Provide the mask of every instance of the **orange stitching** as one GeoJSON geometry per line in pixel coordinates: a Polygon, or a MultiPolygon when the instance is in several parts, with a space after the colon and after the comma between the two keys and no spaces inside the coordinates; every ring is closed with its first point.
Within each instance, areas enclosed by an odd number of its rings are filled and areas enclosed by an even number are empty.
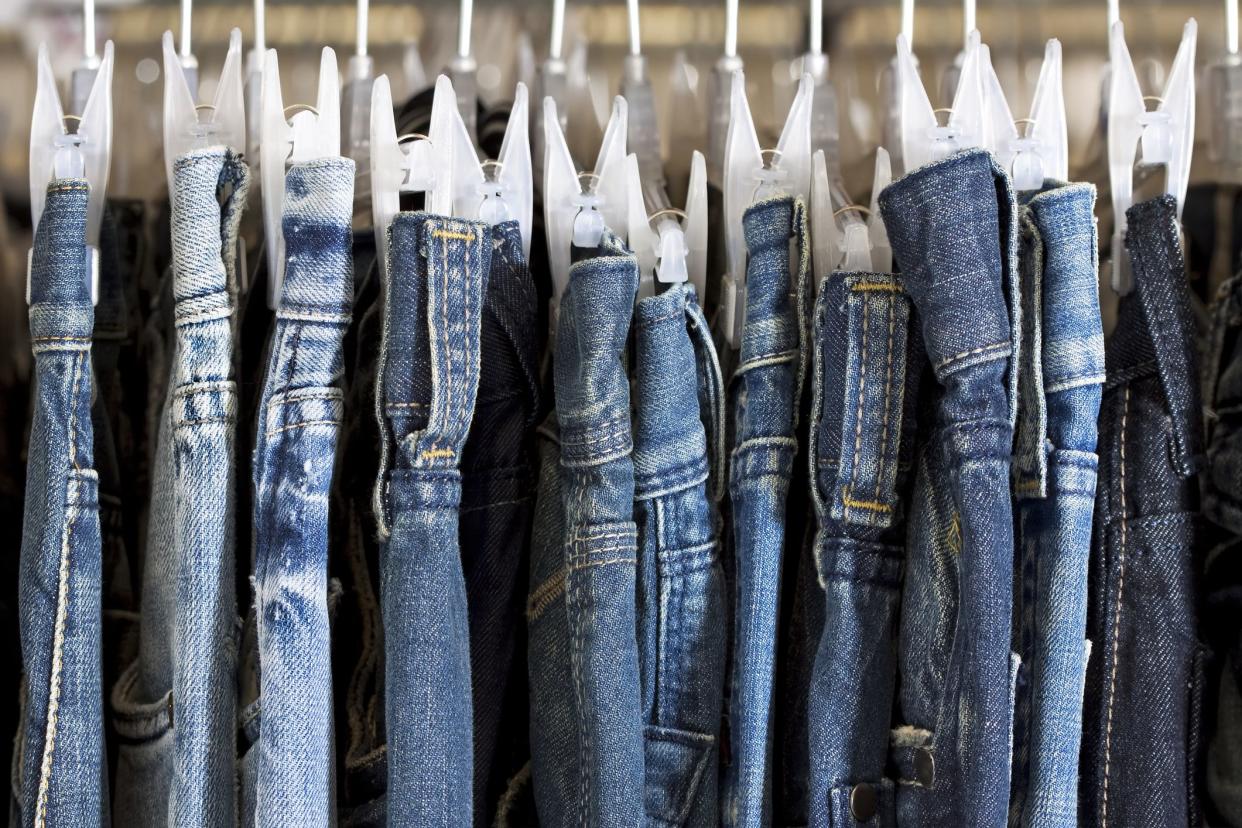
{"type": "Polygon", "coordinates": [[[436,230],[432,232],[433,237],[445,239],[452,239],[461,240],[467,242],[473,242],[476,238],[473,234],[454,231],[436,230]]]}
{"type": "Polygon", "coordinates": [[[878,292],[901,293],[902,289],[900,286],[889,283],[873,283],[865,282],[853,285],[850,289],[857,292],[870,292],[874,291],[878,292]]]}
{"type": "Polygon", "coordinates": [[[451,449],[446,449],[435,448],[422,451],[420,455],[421,459],[450,458],[455,456],[455,451],[451,449]]]}
{"type": "Polygon", "coordinates": [[[844,504],[848,507],[880,512],[887,513],[892,512],[892,507],[876,501],[858,501],[847,496],[843,498],[844,504]]]}
{"type": "Polygon", "coordinates": [[[1113,646],[1113,664],[1110,672],[1109,695],[1106,723],[1104,777],[1101,808],[1101,827],[1106,828],[1108,816],[1108,796],[1111,766],[1111,738],[1118,659],[1118,642],[1122,601],[1124,590],[1126,531],[1125,441],[1131,388],[1127,385],[1124,397],[1120,436],[1120,481],[1119,494],[1120,522],[1118,587],[1112,632],[1113,646]]]}

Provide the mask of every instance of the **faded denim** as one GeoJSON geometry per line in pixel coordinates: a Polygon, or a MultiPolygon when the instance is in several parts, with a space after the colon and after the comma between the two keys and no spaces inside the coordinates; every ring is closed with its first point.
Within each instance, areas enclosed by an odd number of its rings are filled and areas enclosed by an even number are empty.
{"type": "Polygon", "coordinates": [[[623,361],[638,282],[638,263],[614,234],[606,233],[599,250],[578,252],[584,256],[571,267],[569,284],[561,299],[553,360],[555,412],[540,428],[540,477],[532,539],[530,591],[527,606],[529,644],[531,776],[541,826],[637,826],[644,823],[644,740],[636,622],[637,531],[633,518],[635,487],[630,414],[630,390],[623,361]]]}
{"type": "Polygon", "coordinates": [[[827,828],[858,825],[895,825],[895,786],[886,769],[897,668],[896,651],[903,561],[922,354],[910,300],[899,278],[890,274],[841,272],[827,276],[820,288],[814,320],[813,385],[809,461],[818,526],[813,547],[817,579],[813,594],[822,606],[808,701],[808,734],[810,749],[809,825],[827,828]]]}
{"type": "Polygon", "coordinates": [[[1021,658],[1015,704],[1013,773],[1010,800],[1010,825],[1074,828],[1077,818],[1077,786],[1084,678],[1089,650],[1086,641],[1087,573],[1096,482],[1097,422],[1104,378],[1104,351],[1097,282],[1097,244],[1093,208],[1096,194],[1092,186],[1051,184],[1024,202],[1021,219],[1022,364],[1019,375],[1019,406],[1013,479],[1016,529],[1013,645],[1021,658]]]}
{"type": "Polygon", "coordinates": [[[467,597],[459,549],[458,513],[461,497],[460,459],[473,414],[479,382],[480,327],[493,241],[488,225],[419,213],[400,213],[392,224],[384,331],[376,405],[383,443],[375,506],[381,534],[381,603],[384,626],[387,757],[387,810],[389,826],[462,826],[472,824],[473,732],[467,597]]]}
{"type": "Polygon", "coordinates": [[[739,361],[731,382],[730,399],[734,445],[731,456],[730,482],[734,592],[732,596],[733,646],[727,713],[732,757],[724,770],[721,821],[728,826],[770,825],[773,812],[774,690],[787,498],[797,450],[796,436],[799,399],[808,360],[811,292],[809,284],[809,235],[805,205],[787,196],[755,203],[744,214],[743,223],[750,256],[746,280],[746,307],[739,361]]]}
{"type": "Polygon", "coordinates": [[[21,645],[25,694],[14,765],[18,773],[13,815],[21,826],[55,825],[82,828],[106,824],[106,805],[101,640],[101,543],[97,473],[93,461],[94,434],[91,421],[93,308],[91,298],[91,255],[84,241],[89,187],[84,179],[63,179],[49,183],[44,213],[36,230],[31,261],[29,324],[35,362],[33,420],[30,434],[18,590],[21,645]]]}
{"type": "Polygon", "coordinates": [[[524,614],[534,500],[533,439],[539,411],[536,289],[523,254],[520,226],[514,221],[492,227],[493,248],[481,324],[479,388],[473,417],[462,455],[462,500],[459,524],[470,624],[470,652],[474,716],[474,818],[476,826],[491,826],[508,782],[529,760],[528,705],[524,614]]]}
{"type": "Polygon", "coordinates": [[[334,803],[332,687],[328,620],[328,499],[343,411],[341,342],[350,317],[353,294],[351,238],[354,162],[341,157],[295,165],[287,172],[283,222],[286,251],[285,272],[270,345],[254,455],[254,577],[262,714],[259,730],[254,825],[329,826],[334,803]]]}
{"type": "Polygon", "coordinates": [[[724,395],[723,380],[708,325],[691,286],[680,284],[640,301],[635,311],[634,452],[635,495],[634,516],[638,530],[637,609],[639,670],[645,731],[645,813],[657,825],[718,826],[719,739],[725,671],[725,599],[714,515],[724,479],[724,395]]]}
{"type": "Polygon", "coordinates": [[[1196,543],[1199,533],[1197,473],[1202,462],[1203,428],[1193,321],[1178,232],[1175,199],[1166,195],[1130,207],[1126,247],[1131,257],[1134,289],[1121,299],[1117,327],[1106,344],[1107,377],[1099,422],[1099,476],[1089,584],[1088,635],[1093,644],[1086,683],[1078,824],[1105,826],[1198,824],[1198,711],[1202,663],[1196,632],[1196,543]]]}
{"type": "Polygon", "coordinates": [[[897,820],[900,825],[1001,826],[1006,820],[1010,774],[1010,741],[1012,722],[1011,599],[1014,547],[1009,458],[1013,447],[1018,339],[1016,207],[1008,178],[984,151],[968,150],[920,168],[887,187],[880,196],[880,206],[903,283],[921,320],[924,345],[939,387],[926,389],[926,404],[933,419],[920,443],[908,535],[898,650],[899,692],[891,758],[898,772],[897,820]]]}
{"type": "Polygon", "coordinates": [[[235,820],[237,611],[235,590],[234,435],[238,399],[232,364],[238,230],[250,173],[241,158],[224,147],[191,152],[175,160],[172,194],[172,292],[174,301],[175,351],[170,365],[153,466],[149,529],[144,564],[138,661],[123,673],[111,695],[115,724],[120,739],[113,815],[115,824],[129,826],[166,825],[231,826],[235,820]]]}

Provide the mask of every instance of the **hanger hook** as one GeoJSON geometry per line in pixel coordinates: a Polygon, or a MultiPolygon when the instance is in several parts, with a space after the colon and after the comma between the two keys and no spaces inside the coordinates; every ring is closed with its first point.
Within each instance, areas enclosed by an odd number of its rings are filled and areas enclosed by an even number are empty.
{"type": "Polygon", "coordinates": [[[1233,56],[1238,54],[1239,50],[1238,0],[1225,0],[1226,18],[1226,44],[1227,54],[1233,56]]]}
{"type": "Polygon", "coordinates": [[[550,59],[558,61],[562,59],[563,49],[564,23],[566,10],[565,5],[565,0],[554,0],[553,5],[549,51],[550,59]]]}
{"type": "Polygon", "coordinates": [[[726,0],[725,19],[725,34],[724,55],[728,58],[735,58],[737,54],[738,24],[739,8],[738,0],[726,0]]]}
{"type": "Polygon", "coordinates": [[[641,40],[640,33],[638,0],[627,0],[627,9],[629,29],[629,40],[630,54],[633,56],[641,56],[641,40]]]}
{"type": "Polygon", "coordinates": [[[181,0],[180,10],[181,14],[180,44],[179,55],[183,60],[192,57],[191,41],[192,25],[192,0],[181,0]]]}
{"type": "Polygon", "coordinates": [[[460,6],[457,57],[468,60],[471,54],[471,34],[472,22],[473,0],[461,0],[460,6]]]}
{"type": "Polygon", "coordinates": [[[901,11],[901,32],[905,37],[907,42],[912,46],[913,42],[914,6],[914,0],[902,0],[901,11]]]}
{"type": "Polygon", "coordinates": [[[1107,16],[1109,31],[1111,31],[1114,23],[1118,22],[1120,19],[1119,6],[1119,0],[1108,0],[1107,5],[1107,16]]]}
{"type": "Polygon", "coordinates": [[[83,32],[84,36],[83,47],[83,55],[87,63],[91,63],[96,59],[95,6],[95,0],[83,0],[83,32]]]}
{"type": "Polygon", "coordinates": [[[976,0],[963,0],[963,5],[964,43],[968,43],[970,35],[977,27],[976,14],[976,0]]]}
{"type": "Polygon", "coordinates": [[[369,0],[357,0],[355,54],[360,57],[367,56],[368,42],[369,0]]]}
{"type": "Polygon", "coordinates": [[[810,44],[810,53],[816,56],[821,55],[823,51],[822,37],[823,31],[823,5],[822,0],[810,0],[809,28],[810,44]]]}
{"type": "Polygon", "coordinates": [[[852,204],[840,208],[833,212],[832,217],[835,218],[847,212],[856,212],[861,213],[869,217],[871,216],[871,209],[865,206],[852,204]]]}

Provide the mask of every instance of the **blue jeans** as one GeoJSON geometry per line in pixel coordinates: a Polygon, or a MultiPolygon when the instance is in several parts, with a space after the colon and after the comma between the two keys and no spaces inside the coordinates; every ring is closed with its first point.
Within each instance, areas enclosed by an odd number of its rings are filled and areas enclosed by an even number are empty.
{"type": "Polygon", "coordinates": [[[572,265],[568,287],[561,299],[553,363],[556,410],[540,429],[541,470],[533,529],[528,614],[532,777],[540,824],[548,826],[637,826],[644,822],[644,747],[635,604],[637,530],[632,516],[635,489],[630,416],[630,395],[623,360],[638,281],[637,262],[616,236],[608,233],[600,247],[572,265]]]}
{"type": "Polygon", "coordinates": [[[459,549],[460,459],[474,410],[479,380],[480,326],[492,248],[489,226],[421,213],[401,213],[392,224],[385,325],[376,405],[384,442],[375,503],[381,534],[381,602],[384,625],[387,753],[387,810],[389,826],[466,825],[472,824],[473,741],[469,636],[466,590],[459,549]]]}
{"type": "Polygon", "coordinates": [[[1019,323],[1016,263],[1016,208],[1007,177],[984,151],[961,152],[910,173],[884,190],[879,202],[904,285],[921,320],[924,346],[938,384],[923,396],[934,417],[920,443],[909,525],[898,650],[899,689],[891,758],[898,772],[897,821],[902,825],[1000,826],[1006,822],[1010,774],[1010,740],[1012,723],[1011,600],[1014,549],[1010,483],[1010,456],[1013,444],[1019,323]]]}
{"type": "Polygon", "coordinates": [[[536,339],[537,302],[534,283],[522,251],[520,228],[516,222],[507,222],[491,229],[494,242],[481,326],[479,390],[472,421],[461,458],[462,496],[459,524],[461,551],[469,609],[471,673],[474,710],[474,819],[477,826],[491,826],[507,785],[529,759],[528,706],[524,612],[534,500],[533,437],[539,411],[538,353],[536,339]]]}
{"type": "Polygon", "coordinates": [[[255,593],[262,715],[259,731],[254,823],[260,825],[329,826],[334,797],[332,691],[327,598],[328,576],[328,500],[343,409],[341,341],[351,315],[353,275],[350,255],[354,162],[340,157],[296,165],[287,172],[283,222],[287,262],[271,341],[254,456],[255,593]]]}
{"type": "Polygon", "coordinates": [[[796,436],[799,397],[806,369],[809,338],[809,237],[805,205],[787,197],[758,202],[746,211],[743,221],[750,258],[747,271],[745,320],[739,358],[730,390],[734,436],[730,474],[734,591],[732,596],[733,646],[728,707],[732,759],[725,770],[721,821],[727,826],[767,826],[772,820],[774,690],[786,503],[797,447],[796,436]],[[791,237],[798,257],[791,260],[791,237]]]}
{"type": "Polygon", "coordinates": [[[239,156],[219,148],[192,152],[175,160],[172,196],[173,293],[175,344],[156,444],[143,582],[139,659],[124,672],[112,692],[112,706],[120,739],[113,817],[117,825],[232,825],[235,818],[237,627],[234,550],[234,433],[238,398],[233,373],[233,338],[238,230],[250,173],[239,156]]]}
{"type": "Polygon", "coordinates": [[[35,235],[30,287],[30,332],[35,360],[35,396],[29,446],[18,594],[25,695],[19,730],[19,786],[16,804],[21,826],[97,826],[106,820],[106,777],[101,675],[101,544],[97,474],[93,462],[91,341],[93,325],[90,255],[84,243],[89,186],[85,180],[67,179],[49,183],[45,208],[35,235]]]}
{"type": "Polygon", "coordinates": [[[638,531],[637,607],[638,651],[645,734],[646,816],[659,825],[718,826],[719,741],[725,666],[725,595],[718,553],[715,512],[724,479],[724,385],[707,322],[690,286],[677,285],[639,302],[635,312],[634,515],[638,531]]]}
{"type": "Polygon", "coordinates": [[[1172,196],[1161,196],[1129,209],[1127,239],[1134,279],[1133,291],[1121,299],[1117,326],[1106,344],[1107,376],[1099,421],[1099,471],[1090,570],[1087,630],[1093,646],[1085,690],[1078,824],[1100,826],[1198,824],[1197,753],[1202,660],[1196,632],[1196,544],[1199,534],[1197,473],[1202,461],[1203,426],[1193,322],[1172,196]]]}
{"type": "Polygon", "coordinates": [[[894,826],[895,784],[886,772],[892,709],[897,676],[896,637],[920,376],[923,363],[921,344],[913,325],[911,302],[898,278],[886,273],[832,273],[821,285],[815,312],[810,460],[818,528],[815,538],[816,594],[822,606],[809,698],[810,787],[808,810],[810,825],[831,828],[860,824],[894,826]]]}
{"type": "Polygon", "coordinates": [[[1010,799],[1010,821],[1013,825],[1074,828],[1077,820],[1077,788],[1083,690],[1088,653],[1086,641],[1087,572],[1096,485],[1097,421],[1104,377],[1103,335],[1098,301],[1094,190],[1090,185],[1052,185],[1025,201],[1022,213],[1021,279],[1023,336],[1019,374],[1019,404],[1013,477],[1016,530],[1013,646],[1021,657],[1015,703],[1013,774],[1010,799]]]}

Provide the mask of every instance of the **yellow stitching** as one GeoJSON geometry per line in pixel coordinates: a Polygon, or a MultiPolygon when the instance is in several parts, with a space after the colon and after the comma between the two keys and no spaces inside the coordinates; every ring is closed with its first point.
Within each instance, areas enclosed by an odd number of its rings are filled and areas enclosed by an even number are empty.
{"type": "Polygon", "coordinates": [[[558,573],[538,587],[529,597],[526,614],[529,621],[541,613],[554,601],[558,594],[564,592],[567,570],[561,569],[558,573]]]}
{"type": "Polygon", "coordinates": [[[1035,480],[1027,480],[1025,481],[1021,481],[1016,488],[1021,493],[1028,493],[1037,492],[1041,489],[1039,481],[1035,480]]]}
{"type": "Polygon", "coordinates": [[[844,504],[848,507],[887,513],[892,511],[892,507],[875,501],[858,501],[847,496],[843,498],[844,504]]]}
{"type": "Polygon", "coordinates": [[[1118,642],[1122,601],[1124,589],[1126,529],[1125,440],[1131,387],[1127,386],[1124,398],[1119,442],[1120,454],[1120,485],[1119,489],[1120,531],[1118,556],[1119,572],[1112,635],[1114,651],[1112,668],[1110,672],[1109,697],[1106,722],[1104,774],[1101,809],[1101,828],[1106,828],[1108,816],[1108,796],[1111,766],[1111,738],[1118,658],[1118,642]]]}
{"type": "Polygon", "coordinates": [[[476,238],[474,234],[452,231],[436,230],[431,234],[437,238],[462,240],[468,242],[473,242],[476,238]]]}
{"type": "Polygon", "coordinates": [[[886,283],[875,283],[866,282],[853,285],[850,289],[857,292],[867,292],[874,291],[895,293],[899,293],[903,292],[901,287],[897,285],[886,283]]]}
{"type": "Polygon", "coordinates": [[[434,448],[422,451],[420,455],[421,459],[446,458],[450,458],[455,456],[455,451],[451,449],[444,449],[434,448]]]}

